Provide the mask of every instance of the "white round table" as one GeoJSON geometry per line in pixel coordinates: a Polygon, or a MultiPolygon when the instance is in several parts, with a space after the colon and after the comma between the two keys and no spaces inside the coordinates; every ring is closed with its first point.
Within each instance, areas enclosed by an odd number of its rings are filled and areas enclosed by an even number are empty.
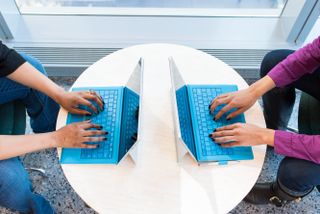
{"type": "MultiPolygon", "coordinates": [[[[177,161],[170,92],[171,84],[168,57],[172,55],[187,84],[237,84],[240,89],[248,87],[246,82],[228,65],[214,57],[200,51],[187,47],[168,44],[149,44],[135,46],[123,49],[105,57],[95,63],[83,72],[72,87],[109,86],[125,85],[129,77],[140,57],[144,59],[144,73],[143,110],[141,140],[138,152],[138,160],[135,165],[130,159],[126,159],[118,165],[62,165],[65,175],[73,188],[87,204],[100,213],[125,214],[132,213],[136,214],[201,213],[226,213],[234,208],[248,193],[258,178],[264,161],[266,146],[257,146],[253,148],[254,154],[254,160],[244,161],[223,166],[198,166],[193,160],[186,158],[179,164],[177,161]]],[[[246,121],[264,127],[264,121],[262,112],[258,103],[245,113],[246,121]]],[[[65,125],[67,113],[64,109],[59,112],[57,129],[65,125]]]]}

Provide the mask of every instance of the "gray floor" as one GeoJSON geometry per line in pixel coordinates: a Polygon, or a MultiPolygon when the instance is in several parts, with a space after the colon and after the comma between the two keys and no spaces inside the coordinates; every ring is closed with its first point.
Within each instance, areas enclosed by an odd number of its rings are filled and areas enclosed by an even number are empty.
{"type": "MultiPolygon", "coordinates": [[[[33,184],[35,191],[45,196],[52,204],[58,213],[68,214],[79,213],[96,213],[89,207],[88,207],[74,191],[65,178],[57,159],[57,155],[55,149],[52,149],[43,151],[26,155],[27,156],[22,157],[25,167],[38,167],[46,170],[46,177],[35,171],[30,171],[30,178],[33,184]]],[[[234,214],[239,213],[300,213],[320,213],[320,205],[318,205],[319,193],[315,190],[308,196],[298,203],[291,203],[281,208],[277,208],[271,205],[263,206],[255,206],[242,202],[230,212],[234,214]]],[[[275,155],[272,149],[268,149],[267,155],[265,161],[261,174],[258,180],[259,182],[273,181],[276,173],[278,164],[282,157],[278,155],[275,155]]],[[[55,78],[54,80],[59,84],[67,88],[73,83],[74,78],[55,78]]],[[[290,123],[290,127],[297,127],[297,106],[295,106],[295,112],[292,116],[290,123]]],[[[13,213],[6,209],[0,208],[0,213],[8,214],[13,213]]],[[[27,132],[31,132],[30,127],[28,127],[27,132]]],[[[297,104],[300,97],[298,95],[297,104]]]]}

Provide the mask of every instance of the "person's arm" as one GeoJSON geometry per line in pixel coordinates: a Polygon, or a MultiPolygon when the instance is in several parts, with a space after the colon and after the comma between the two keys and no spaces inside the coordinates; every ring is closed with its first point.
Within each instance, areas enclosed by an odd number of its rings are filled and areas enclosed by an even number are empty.
{"type": "Polygon", "coordinates": [[[274,148],[276,153],[287,156],[307,160],[320,164],[320,135],[310,135],[298,134],[285,131],[277,130],[275,131],[274,142],[274,148]]]}
{"type": "Polygon", "coordinates": [[[15,51],[16,50],[10,49],[0,41],[0,77],[3,77],[8,75],[13,72],[24,63],[27,61],[15,51]]]}
{"type": "Polygon", "coordinates": [[[22,155],[32,152],[40,150],[54,147],[55,142],[53,138],[53,134],[51,133],[43,133],[45,134],[41,134],[19,135],[0,135],[0,160],[2,160],[22,155]]]}
{"type": "Polygon", "coordinates": [[[320,164],[320,135],[310,135],[298,134],[280,130],[275,130],[263,128],[254,125],[241,123],[234,124],[218,128],[210,134],[210,137],[217,143],[223,147],[246,146],[265,145],[273,146],[276,153],[287,156],[311,161],[320,164]]]}
{"type": "Polygon", "coordinates": [[[32,65],[27,62],[25,62],[20,66],[13,72],[7,76],[7,78],[24,85],[42,92],[44,93],[55,100],[55,101],[59,101],[60,97],[65,93],[64,89],[60,87],[51,80],[48,78],[43,74],[35,69],[32,65]]]}
{"type": "Polygon", "coordinates": [[[78,108],[80,104],[91,108],[94,112],[98,113],[99,110],[92,104],[89,100],[96,102],[101,110],[103,110],[103,101],[99,95],[94,92],[67,92],[65,91],[44,75],[27,62],[26,62],[24,58],[14,50],[9,48],[0,41],[0,78],[5,76],[10,79],[24,85],[42,92],[52,98],[69,112],[77,114],[92,114],[88,111],[82,110],[78,108]]]}
{"type": "Polygon", "coordinates": [[[304,75],[309,73],[313,73],[320,65],[320,36],[312,42],[296,51],[274,67],[267,75],[274,81],[277,87],[282,87],[287,85],[297,80],[304,75]]]}
{"type": "Polygon", "coordinates": [[[246,111],[248,109],[256,102],[258,98],[268,91],[275,87],[275,83],[269,76],[265,76],[251,85],[251,86],[246,89],[221,95],[217,97],[211,102],[210,107],[210,111],[213,113],[216,107],[222,104],[227,104],[215,115],[214,119],[217,120],[224,114],[234,108],[238,109],[227,115],[227,119],[233,118],[239,114],[246,111]]]}
{"type": "Polygon", "coordinates": [[[77,114],[90,114],[90,112],[83,110],[79,109],[78,106],[82,105],[90,107],[94,112],[98,113],[99,110],[89,100],[95,101],[99,106],[100,110],[103,110],[103,100],[99,95],[94,92],[88,92],[90,91],[82,92],[67,92],[52,81],[43,74],[35,69],[34,67],[27,62],[25,62],[13,72],[6,77],[19,83],[42,92],[52,98],[69,112],[77,114]]]}
{"type": "MultiPolygon", "coordinates": [[[[223,112],[219,112],[215,117],[220,116],[229,109],[234,108],[238,108],[238,110],[228,116],[229,118],[241,113],[251,107],[258,98],[275,86],[280,87],[287,85],[308,73],[313,73],[320,65],[320,37],[314,40],[314,41],[290,55],[271,70],[266,77],[263,78],[252,85],[247,89],[232,93],[222,95],[213,100],[211,104],[211,111],[213,111],[219,104],[228,104],[223,108],[223,112]]],[[[248,124],[235,124],[233,125],[219,128],[211,134],[211,137],[215,139],[217,143],[221,143],[221,145],[225,147],[266,144],[275,147],[275,152],[288,156],[312,161],[316,163],[320,163],[320,135],[315,135],[311,136],[291,133],[284,131],[277,131],[261,128],[248,124]]]]}
{"type": "Polygon", "coordinates": [[[54,132],[45,133],[41,134],[19,135],[12,136],[10,135],[0,135],[0,160],[2,160],[22,155],[27,153],[49,148],[60,147],[64,147],[69,148],[73,147],[78,148],[96,148],[99,144],[93,145],[86,144],[86,142],[95,142],[97,143],[106,139],[105,137],[108,133],[105,131],[101,130],[101,126],[93,124],[89,121],[84,122],[76,123],[71,124],[60,129],[54,132]],[[98,130],[88,130],[93,128],[98,130]]]}
{"type": "Polygon", "coordinates": [[[278,87],[282,87],[298,79],[304,75],[308,73],[313,73],[320,65],[320,36],[311,43],[296,51],[281,62],[277,65],[263,78],[259,80],[250,86],[246,89],[231,93],[224,94],[219,96],[212,100],[210,107],[212,113],[218,105],[225,104],[227,105],[219,111],[215,116],[216,119],[218,119],[226,112],[233,108],[239,109],[226,117],[232,118],[248,109],[255,103],[258,98],[276,86],[278,87]]]}

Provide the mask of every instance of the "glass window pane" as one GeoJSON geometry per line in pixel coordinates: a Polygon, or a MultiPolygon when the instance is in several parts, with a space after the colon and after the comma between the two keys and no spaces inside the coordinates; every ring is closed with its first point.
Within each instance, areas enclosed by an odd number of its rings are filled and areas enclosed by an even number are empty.
{"type": "MultiPolygon", "coordinates": [[[[242,15],[257,15],[263,11],[263,15],[280,15],[281,12],[285,4],[286,0],[210,0],[16,0],[18,7],[22,13],[42,13],[46,12],[51,13],[83,13],[83,9],[85,8],[85,14],[100,14],[102,10],[104,14],[108,15],[108,11],[111,15],[114,11],[107,9],[125,9],[123,16],[130,8],[131,10],[138,9],[157,9],[163,12],[163,15],[166,15],[166,9],[170,12],[169,15],[175,15],[175,11],[169,11],[176,9],[176,15],[180,15],[180,14],[184,8],[187,16],[191,9],[198,11],[200,16],[205,15],[209,12],[213,16],[219,16],[219,12],[215,14],[218,10],[228,12],[232,15],[241,13],[241,11],[246,13],[242,15]],[[204,14],[200,13],[204,11],[204,14]]],[[[154,10],[146,14],[152,15],[155,10],[154,10]]],[[[146,10],[141,10],[135,15],[137,15],[146,10]]],[[[194,16],[194,13],[189,14],[194,16]]],[[[153,15],[159,15],[158,13],[153,15]]]]}

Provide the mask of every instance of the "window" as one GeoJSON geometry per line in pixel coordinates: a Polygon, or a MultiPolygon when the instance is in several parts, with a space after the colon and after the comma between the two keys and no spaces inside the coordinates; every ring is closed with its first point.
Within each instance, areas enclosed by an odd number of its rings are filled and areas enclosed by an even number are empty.
{"type": "Polygon", "coordinates": [[[145,15],[168,16],[280,16],[287,0],[202,0],[16,0],[16,3],[19,9],[22,14],[69,14],[102,15],[145,15]]]}
{"type": "Polygon", "coordinates": [[[313,25],[314,17],[320,10],[320,1],[310,0],[103,0],[8,0],[0,2],[0,6],[4,21],[11,33],[11,39],[6,35],[7,42],[14,47],[46,47],[115,48],[121,48],[144,43],[168,43],[181,44],[200,49],[260,49],[293,48],[305,39],[313,25]]]}

